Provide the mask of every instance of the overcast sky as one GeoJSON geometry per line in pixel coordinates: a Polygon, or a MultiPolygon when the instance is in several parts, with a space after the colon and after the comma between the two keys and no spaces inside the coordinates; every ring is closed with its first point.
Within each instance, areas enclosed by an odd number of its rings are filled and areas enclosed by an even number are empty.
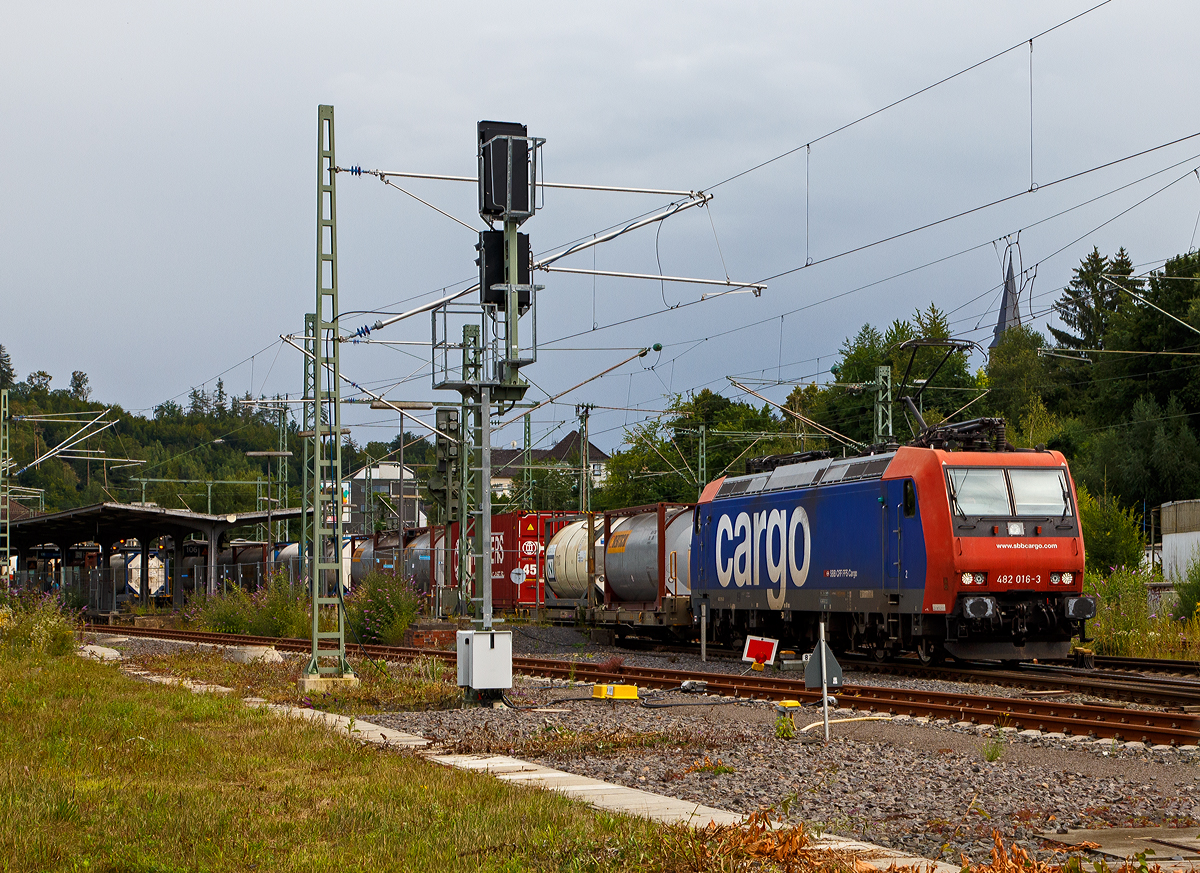
{"type": "MultiPolygon", "coordinates": [[[[9,3],[0,35],[0,291],[3,301],[0,336],[22,378],[41,368],[65,388],[74,369],[88,372],[96,398],[142,412],[222,378],[232,394],[300,393],[302,359],[277,336],[302,330],[303,314],[314,309],[317,104],[335,105],[337,163],[389,170],[474,175],[476,121],[485,118],[518,121],[543,138],[547,181],[712,191],[712,203],[562,262],[567,266],[751,281],[814,264],[768,282],[763,295],[734,294],[698,303],[703,286],[539,273],[539,362],[528,369],[531,401],[545,399],[657,341],[665,347],[535,413],[534,438],[547,447],[575,427],[574,403],[662,410],[665,395],[708,387],[737,398],[725,376],[781,382],[763,391],[781,401],[796,381],[825,381],[842,341],[867,321],[881,327],[933,302],[950,313],[954,332],[987,346],[995,322],[1005,238],[1020,232],[1020,256],[1033,279],[1021,309],[1041,316],[1092,245],[1108,255],[1123,244],[1146,270],[1194,245],[1200,202],[1200,137],[843,257],[830,257],[1137,152],[1199,131],[1195,86],[1200,70],[1195,3],[1113,1],[1020,48],[840,133],[824,134],[1070,19],[1095,2],[443,4],[208,3],[9,3]],[[720,181],[799,146],[798,152],[725,184],[720,181]]],[[[475,233],[371,178],[338,177],[340,296],[343,312],[398,312],[472,280],[475,233]]],[[[539,253],[669,203],[666,196],[551,191],[526,227],[539,253]]],[[[428,350],[419,346],[343,346],[343,372],[398,399],[431,399],[428,350]]],[[[482,227],[472,184],[412,181],[409,189],[473,227],[482,227]]],[[[591,420],[596,444],[612,450],[639,413],[599,409],[591,420]]],[[[358,409],[345,413],[359,442],[394,437],[395,416],[358,409]]],[[[430,318],[422,315],[374,334],[381,341],[428,341],[430,318]]],[[[380,317],[347,313],[346,331],[380,317]]],[[[498,446],[522,438],[516,426],[496,436],[498,446]]]]}

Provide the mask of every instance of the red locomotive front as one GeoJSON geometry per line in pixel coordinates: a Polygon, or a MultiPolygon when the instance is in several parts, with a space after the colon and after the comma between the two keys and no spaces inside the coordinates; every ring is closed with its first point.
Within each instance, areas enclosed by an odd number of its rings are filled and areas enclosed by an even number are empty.
{"type": "Polygon", "coordinates": [[[1082,595],[1084,555],[1074,484],[1063,455],[1053,451],[956,452],[901,448],[889,475],[912,475],[925,508],[923,523],[928,552],[924,614],[946,613],[946,651],[953,656],[1009,660],[1066,657],[1073,636],[1084,634],[1084,622],[1095,615],[1095,601],[1082,595]]]}

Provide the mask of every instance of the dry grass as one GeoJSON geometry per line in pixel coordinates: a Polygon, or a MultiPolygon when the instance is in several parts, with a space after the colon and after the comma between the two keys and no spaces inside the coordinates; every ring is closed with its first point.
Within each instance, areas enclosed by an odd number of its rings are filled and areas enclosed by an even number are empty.
{"type": "Polygon", "coordinates": [[[682,730],[641,732],[619,729],[589,729],[577,730],[548,722],[538,733],[524,735],[495,733],[486,725],[472,735],[458,740],[452,748],[456,754],[503,754],[523,757],[569,759],[612,755],[631,750],[645,750],[659,748],[672,748],[676,750],[704,748],[708,741],[702,734],[682,730]]]}
{"type": "Polygon", "coordinates": [[[990,862],[972,865],[964,856],[963,869],[969,873],[1162,873],[1161,865],[1150,863],[1144,853],[1111,866],[1105,861],[1088,862],[1082,857],[1071,853],[1081,850],[1088,851],[1099,847],[1094,844],[1086,843],[1063,850],[1064,859],[1061,863],[1038,861],[1020,846],[1006,847],[999,832],[993,833],[994,843],[990,862]]]}
{"type": "Polygon", "coordinates": [[[457,687],[455,666],[435,657],[425,657],[398,664],[353,660],[352,665],[361,681],[357,687],[323,695],[300,696],[297,684],[306,661],[299,658],[286,658],[282,663],[269,664],[259,661],[241,665],[227,659],[216,649],[198,646],[165,654],[136,656],[129,661],[155,673],[235,688],[241,696],[258,696],[271,702],[306,706],[347,715],[363,715],[375,712],[425,707],[442,708],[460,704],[463,692],[457,687]]]}

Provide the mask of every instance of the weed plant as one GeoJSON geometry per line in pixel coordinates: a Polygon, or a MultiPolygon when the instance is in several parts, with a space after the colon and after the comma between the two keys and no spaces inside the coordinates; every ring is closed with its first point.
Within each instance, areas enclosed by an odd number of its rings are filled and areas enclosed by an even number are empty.
{"type": "Polygon", "coordinates": [[[237,586],[210,596],[198,592],[183,613],[187,624],[215,632],[284,638],[307,637],[311,632],[308,589],[290,582],[286,572],[281,571],[272,575],[254,593],[247,593],[237,586]]]}
{"type": "Polygon", "coordinates": [[[796,731],[794,716],[785,713],[781,713],[777,715],[775,723],[775,734],[778,739],[794,739],[796,731]]]}
{"type": "Polygon", "coordinates": [[[345,599],[350,638],[366,643],[389,645],[401,645],[406,631],[419,614],[423,598],[409,580],[401,575],[375,571],[365,575],[345,599]]]}
{"type": "Polygon", "coordinates": [[[9,592],[0,606],[0,646],[11,652],[27,651],[37,655],[61,656],[73,650],[80,613],[64,608],[62,601],[55,593],[40,593],[32,591],[9,592]]]}
{"type": "Polygon", "coordinates": [[[698,761],[686,768],[684,772],[697,772],[708,773],[714,775],[725,775],[734,773],[736,769],[731,766],[724,764],[719,758],[715,761],[711,760],[706,754],[703,761],[698,761]]]}
{"type": "Polygon", "coordinates": [[[1176,602],[1175,607],[1176,616],[1182,621],[1193,621],[1197,616],[1197,612],[1200,607],[1200,550],[1196,550],[1189,562],[1184,578],[1175,585],[1176,602]]]}
{"type": "MultiPolygon", "coordinates": [[[[1187,579],[1179,596],[1180,607],[1169,606],[1162,612],[1150,611],[1146,584],[1159,581],[1157,574],[1143,569],[1111,568],[1109,574],[1089,573],[1085,576],[1085,591],[1097,598],[1097,617],[1088,623],[1088,632],[1094,638],[1090,644],[1099,655],[1184,659],[1200,659],[1200,616],[1186,612],[1185,598],[1187,579]]],[[[1200,568],[1194,560],[1188,571],[1188,578],[1196,577],[1195,587],[1200,591],[1200,568]]]]}
{"type": "Polygon", "coordinates": [[[250,598],[251,614],[249,633],[253,635],[284,638],[309,636],[312,632],[307,590],[290,582],[286,573],[281,571],[272,575],[250,598]]]}
{"type": "Polygon", "coordinates": [[[1003,736],[998,733],[995,736],[991,737],[984,742],[982,749],[984,758],[988,763],[998,761],[1002,756],[1005,748],[1005,742],[1003,736]]]}

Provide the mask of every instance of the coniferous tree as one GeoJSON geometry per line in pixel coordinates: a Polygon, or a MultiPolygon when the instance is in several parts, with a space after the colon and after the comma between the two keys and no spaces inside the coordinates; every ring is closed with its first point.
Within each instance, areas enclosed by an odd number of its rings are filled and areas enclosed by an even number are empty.
{"type": "Polygon", "coordinates": [[[2,344],[0,346],[0,388],[12,388],[16,383],[17,375],[12,363],[10,355],[2,344]]]}
{"type": "Polygon", "coordinates": [[[1051,327],[1050,332],[1061,347],[1075,349],[1102,349],[1112,316],[1124,294],[1118,285],[1140,293],[1142,282],[1131,278],[1133,266],[1128,254],[1122,246],[1112,258],[1104,258],[1096,247],[1081,263],[1062,296],[1053,306],[1060,319],[1075,333],[1051,327]]]}

